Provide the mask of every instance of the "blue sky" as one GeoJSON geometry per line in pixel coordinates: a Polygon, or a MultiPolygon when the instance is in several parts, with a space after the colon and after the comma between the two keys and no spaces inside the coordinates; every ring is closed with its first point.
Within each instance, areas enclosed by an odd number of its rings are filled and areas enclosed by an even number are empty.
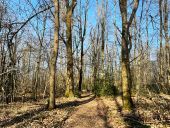
{"type": "MultiPolygon", "coordinates": [[[[11,13],[15,13],[17,17],[15,18],[14,16],[13,20],[18,19],[18,21],[24,21],[30,16],[35,13],[32,9],[31,4],[28,3],[27,0],[6,0],[9,2],[9,6],[11,11],[11,13]]],[[[108,13],[107,22],[108,20],[107,28],[109,32],[109,42],[111,46],[114,40],[114,27],[113,23],[115,19],[116,21],[117,26],[121,29],[121,19],[120,14],[119,5],[117,2],[116,7],[116,15],[115,17],[114,12],[115,8],[113,0],[108,0],[108,13]]],[[[153,28],[151,20],[151,17],[149,17],[149,25],[148,23],[150,45],[151,51],[151,59],[155,59],[155,51],[159,46],[159,34],[157,29],[156,31],[156,27],[153,28]]],[[[96,0],[90,0],[89,10],[88,15],[88,34],[89,34],[91,27],[92,27],[96,26],[97,22],[97,17],[98,19],[97,13],[96,0]]],[[[146,14],[146,8],[149,4],[146,5],[146,2],[144,5],[144,11],[143,16],[144,18],[141,25],[142,29],[142,39],[143,43],[146,43],[146,22],[145,18],[146,14]]],[[[148,14],[154,17],[158,14],[158,5],[156,4],[156,0],[153,0],[149,8],[148,14]]],[[[138,23],[140,22],[139,19],[142,8],[142,0],[140,0],[139,9],[138,7],[137,16],[138,23]]],[[[32,4],[35,9],[37,9],[38,5],[38,0],[29,0],[32,4]]],[[[159,27],[159,18],[157,18],[155,17],[154,20],[157,27],[159,27]]],[[[35,19],[34,19],[30,22],[35,25],[36,25],[35,19]]],[[[48,26],[52,27],[51,22],[48,22],[48,26]]],[[[88,36],[87,34],[87,36],[86,45],[88,42],[88,36]]],[[[101,0],[98,0],[100,6],[101,0]]],[[[129,7],[128,11],[131,12],[131,10],[129,7]]],[[[84,2],[83,0],[82,4],[84,2]]],[[[40,27],[41,29],[41,24],[40,27]]]]}

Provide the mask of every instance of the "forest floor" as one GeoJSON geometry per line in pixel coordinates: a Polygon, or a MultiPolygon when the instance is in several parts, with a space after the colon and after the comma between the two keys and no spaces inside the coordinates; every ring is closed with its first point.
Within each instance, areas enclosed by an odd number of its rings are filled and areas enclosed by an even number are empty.
{"type": "Polygon", "coordinates": [[[56,101],[57,106],[55,110],[48,111],[46,107],[46,100],[41,100],[37,102],[30,102],[20,103],[22,102],[11,103],[8,105],[0,104],[0,127],[19,128],[52,128],[50,127],[59,128],[170,128],[170,96],[163,94],[152,96],[152,98],[148,97],[138,97],[138,102],[134,99],[136,105],[136,109],[130,114],[122,112],[122,105],[120,97],[96,97],[90,93],[86,93],[80,98],[57,98],[56,101]]]}

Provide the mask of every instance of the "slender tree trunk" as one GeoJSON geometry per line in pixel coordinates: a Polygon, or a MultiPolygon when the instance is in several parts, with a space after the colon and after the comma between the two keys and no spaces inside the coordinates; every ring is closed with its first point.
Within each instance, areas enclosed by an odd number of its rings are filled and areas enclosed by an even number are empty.
{"type": "MultiPolygon", "coordinates": [[[[98,69],[98,65],[96,61],[97,61],[97,57],[96,53],[94,53],[93,64],[94,62],[93,67],[93,83],[94,89],[97,85],[97,75],[98,69]]],[[[96,91],[95,89],[94,91],[96,91]]]]}
{"type": "Polygon", "coordinates": [[[164,3],[164,25],[165,39],[166,42],[165,43],[166,59],[167,71],[166,70],[167,78],[167,83],[168,87],[167,88],[169,87],[170,81],[170,49],[169,45],[170,47],[169,43],[169,39],[168,26],[168,10],[169,12],[168,4],[168,0],[165,0],[164,3]]]}
{"type": "Polygon", "coordinates": [[[53,3],[54,1],[55,11],[55,17],[54,32],[54,44],[52,53],[50,61],[50,77],[49,75],[50,83],[49,98],[49,109],[54,109],[55,107],[55,85],[56,81],[55,83],[56,66],[57,58],[58,54],[59,38],[59,0],[54,0],[53,3]]]}
{"type": "Polygon", "coordinates": [[[162,57],[162,33],[163,35],[162,31],[163,27],[162,16],[162,0],[159,0],[159,8],[160,22],[160,50],[159,59],[160,73],[159,80],[161,84],[163,81],[163,70],[162,57]]]}
{"type": "MultiPolygon", "coordinates": [[[[117,46],[116,42],[117,44],[116,38],[117,34],[117,30],[115,24],[116,26],[116,6],[117,0],[114,0],[114,25],[115,23],[114,28],[114,43],[113,47],[114,51],[113,54],[114,60],[113,58],[114,66],[114,76],[113,74],[114,80],[113,78],[114,82],[113,80],[114,86],[116,86],[117,89],[118,87],[118,81],[117,83],[118,79],[117,75],[118,77],[117,73],[118,69],[117,71],[117,46]]],[[[113,70],[113,65],[112,67],[112,72],[113,70]]]]}
{"type": "Polygon", "coordinates": [[[83,51],[83,44],[84,44],[82,40],[81,43],[81,55],[80,66],[79,79],[79,90],[78,88],[80,94],[82,90],[82,86],[83,72],[83,67],[84,63],[83,58],[84,54],[83,56],[84,49],[83,51]]]}
{"type": "MultiPolygon", "coordinates": [[[[102,19],[101,26],[102,31],[101,29],[101,39],[102,37],[101,41],[102,39],[101,52],[101,62],[102,60],[101,64],[102,76],[103,79],[104,73],[104,56],[105,52],[104,54],[105,48],[105,18],[103,15],[102,19]]],[[[104,12],[103,11],[103,13],[104,13],[104,12]]]]}
{"type": "Polygon", "coordinates": [[[86,5],[84,12],[84,24],[82,24],[83,20],[82,22],[82,15],[81,17],[82,13],[82,5],[81,0],[80,1],[80,11],[79,9],[80,13],[80,18],[79,27],[80,25],[79,32],[79,36],[81,44],[81,48],[80,63],[79,78],[79,84],[78,88],[79,94],[81,94],[82,88],[83,74],[84,60],[84,43],[86,32],[87,22],[87,18],[88,6],[87,8],[88,4],[88,0],[85,2],[87,2],[86,5]]]}
{"type": "Polygon", "coordinates": [[[40,48],[38,52],[38,56],[35,70],[35,74],[33,84],[33,88],[32,86],[33,92],[32,96],[33,100],[35,100],[36,102],[37,98],[37,94],[38,88],[40,84],[39,76],[40,72],[40,68],[41,54],[41,45],[40,48]]]}

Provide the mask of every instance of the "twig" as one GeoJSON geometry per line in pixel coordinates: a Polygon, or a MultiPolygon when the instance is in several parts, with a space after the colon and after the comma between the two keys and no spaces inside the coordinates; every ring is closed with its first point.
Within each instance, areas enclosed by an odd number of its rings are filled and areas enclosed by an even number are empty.
{"type": "Polygon", "coordinates": [[[0,74],[0,76],[1,76],[7,73],[12,71],[16,71],[18,69],[13,69],[9,70],[6,72],[0,74]]]}

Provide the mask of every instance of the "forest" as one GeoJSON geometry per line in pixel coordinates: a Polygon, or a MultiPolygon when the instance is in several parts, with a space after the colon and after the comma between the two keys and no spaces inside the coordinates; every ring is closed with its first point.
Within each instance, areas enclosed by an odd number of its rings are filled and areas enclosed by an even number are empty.
{"type": "Polygon", "coordinates": [[[170,128],[170,29],[170,0],[0,0],[0,128],[170,128]]]}

